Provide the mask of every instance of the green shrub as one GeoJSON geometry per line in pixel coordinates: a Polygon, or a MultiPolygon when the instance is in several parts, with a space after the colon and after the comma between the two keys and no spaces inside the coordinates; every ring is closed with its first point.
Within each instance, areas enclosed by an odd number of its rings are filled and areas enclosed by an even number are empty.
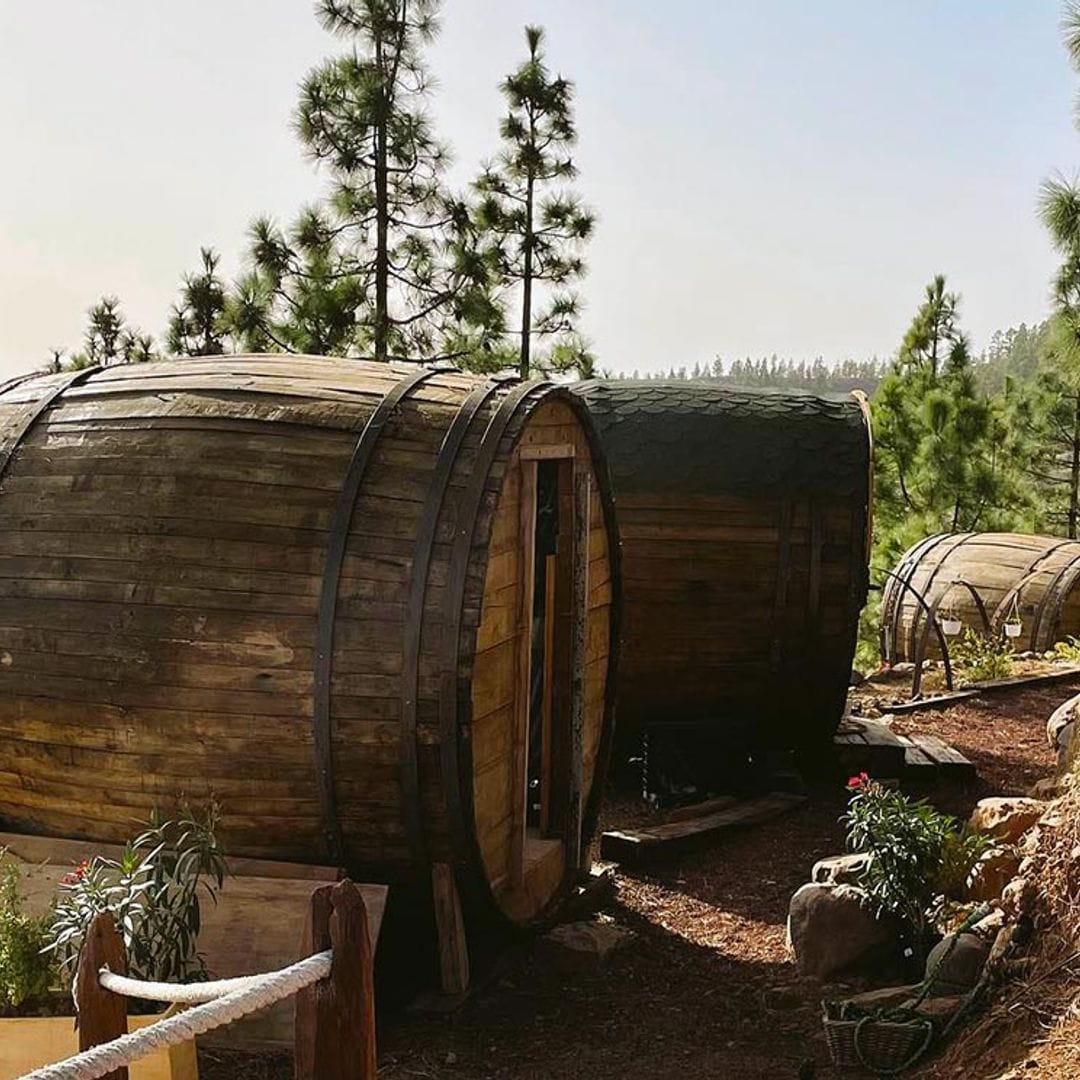
{"type": "Polygon", "coordinates": [[[845,819],[849,849],[872,856],[860,882],[877,913],[896,916],[907,925],[917,951],[922,952],[928,942],[931,919],[943,896],[960,890],[989,841],[963,828],[954,818],[920,801],[913,801],[863,774],[849,780],[850,800],[845,819]]]}
{"type": "Polygon", "coordinates": [[[1060,660],[1076,663],[1080,662],[1080,638],[1070,635],[1063,641],[1059,641],[1055,643],[1052,650],[1049,654],[1049,659],[1060,660]]]}
{"type": "Polygon", "coordinates": [[[980,682],[1007,678],[1013,674],[1014,666],[1012,650],[1006,639],[980,634],[967,627],[960,638],[950,646],[950,657],[955,665],[963,670],[964,682],[980,682]]]}
{"type": "Polygon", "coordinates": [[[6,852],[0,848],[0,1008],[16,1008],[28,1000],[45,995],[57,982],[56,963],[46,952],[48,919],[32,917],[24,912],[19,894],[20,873],[16,864],[6,857],[6,852]]]}
{"type": "Polygon", "coordinates": [[[119,861],[98,857],[82,864],[61,882],[62,895],[50,922],[48,948],[55,953],[65,974],[73,976],[82,943],[94,917],[102,911],[112,913],[126,945],[129,973],[138,978],[160,981],[186,981],[205,977],[205,967],[196,947],[201,921],[200,894],[214,901],[225,874],[225,858],[215,835],[218,811],[213,807],[202,822],[187,816],[180,820],[154,824],[128,845],[119,861]]]}

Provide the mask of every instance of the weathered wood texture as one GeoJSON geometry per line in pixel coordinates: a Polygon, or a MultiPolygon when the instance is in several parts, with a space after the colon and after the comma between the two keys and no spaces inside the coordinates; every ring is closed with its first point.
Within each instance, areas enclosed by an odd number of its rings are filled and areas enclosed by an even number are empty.
{"type": "MultiPolygon", "coordinates": [[[[127,1000],[122,995],[111,993],[100,986],[99,973],[103,966],[118,975],[127,975],[127,964],[125,947],[112,915],[108,913],[99,913],[92,921],[83,947],[80,953],[75,988],[75,997],[78,1020],[80,1052],[112,1041],[127,1033],[127,1000]]],[[[129,1070],[125,1066],[106,1074],[103,1080],[128,1080],[129,1070]]]]}
{"type": "Polygon", "coordinates": [[[1003,622],[1019,614],[1023,631],[1012,642],[1015,649],[1044,651],[1070,635],[1080,635],[1080,542],[1054,537],[1008,533],[962,533],[930,536],[906,551],[883,588],[881,642],[883,657],[890,662],[912,660],[921,644],[924,656],[941,656],[937,635],[928,632],[929,620],[913,589],[940,618],[949,609],[959,615],[965,626],[979,631],[983,626],[976,601],[962,581],[973,587],[981,598],[994,633],[1000,634],[1003,622]]]}
{"type": "MultiPolygon", "coordinates": [[[[107,841],[123,840],[150,811],[215,797],[224,805],[223,842],[233,855],[338,864],[367,881],[425,878],[433,861],[454,862],[487,887],[477,836],[512,813],[511,801],[472,800],[473,763],[499,756],[512,730],[502,705],[512,700],[517,668],[498,660],[518,571],[503,521],[520,519],[514,488],[520,445],[587,442],[585,411],[568,392],[543,384],[524,387],[447,370],[434,373],[405,393],[375,437],[364,432],[384,397],[419,371],[415,365],[306,357],[231,356],[118,367],[93,374],[34,413],[60,380],[48,375],[9,387],[0,399],[0,483],[0,827],[107,841]],[[322,593],[345,483],[364,455],[331,606],[322,593]],[[328,710],[320,722],[319,680],[326,680],[328,710]],[[330,814],[336,816],[342,851],[334,856],[330,814]],[[317,656],[328,639],[333,651],[322,665],[317,656]],[[333,634],[319,632],[329,609],[333,634]]],[[[597,581],[610,583],[604,514],[598,514],[597,581]]],[[[608,643],[610,607],[597,601],[597,639],[608,643]]],[[[603,704],[606,666],[598,646],[593,693],[603,704]]],[[[599,731],[609,722],[602,703],[594,717],[599,731]]]]}
{"type": "Polygon", "coordinates": [[[623,647],[619,658],[617,715],[620,738],[672,721],[721,725],[777,748],[828,738],[841,714],[867,582],[870,478],[869,433],[865,411],[855,398],[829,399],[806,394],[739,391],[708,383],[591,381],[579,387],[594,418],[611,472],[622,548],[623,647]]]}

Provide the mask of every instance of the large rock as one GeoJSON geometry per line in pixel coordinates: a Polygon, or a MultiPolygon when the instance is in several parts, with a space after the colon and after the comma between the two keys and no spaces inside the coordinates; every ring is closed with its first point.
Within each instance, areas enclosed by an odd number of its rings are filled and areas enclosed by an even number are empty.
{"type": "Polygon", "coordinates": [[[537,943],[541,956],[559,970],[567,972],[594,971],[606,965],[614,954],[627,946],[635,937],[634,932],[607,921],[583,921],[556,926],[537,943]]]}
{"type": "Polygon", "coordinates": [[[925,977],[930,983],[928,997],[953,997],[965,994],[973,988],[979,980],[991,949],[991,944],[984,938],[974,933],[948,934],[930,951],[926,964],[925,977]]]}
{"type": "Polygon", "coordinates": [[[1070,698],[1057,708],[1051,715],[1047,723],[1046,730],[1047,739],[1051,748],[1057,751],[1060,764],[1064,764],[1075,728],[1075,724],[1080,710],[1080,694],[1070,698]]]}
{"type": "Polygon", "coordinates": [[[1018,872],[1021,861],[1021,855],[1013,847],[995,847],[983,853],[973,868],[966,884],[966,899],[973,901],[993,901],[999,898],[1004,888],[1018,872]]]}
{"type": "Polygon", "coordinates": [[[869,905],[864,891],[854,886],[811,883],[802,886],[794,895],[790,903],[788,923],[788,944],[793,952],[800,973],[824,978],[894,966],[900,951],[900,929],[894,920],[877,917],[869,905]]]}
{"type": "Polygon", "coordinates": [[[995,797],[981,800],[973,810],[969,824],[974,831],[987,835],[1005,844],[1015,843],[1026,831],[1037,823],[1046,809],[1046,804],[1037,800],[1021,797],[995,797]]]}
{"type": "Polygon", "coordinates": [[[872,856],[866,852],[825,857],[814,864],[811,873],[811,882],[823,884],[844,884],[857,885],[869,864],[872,856]]]}

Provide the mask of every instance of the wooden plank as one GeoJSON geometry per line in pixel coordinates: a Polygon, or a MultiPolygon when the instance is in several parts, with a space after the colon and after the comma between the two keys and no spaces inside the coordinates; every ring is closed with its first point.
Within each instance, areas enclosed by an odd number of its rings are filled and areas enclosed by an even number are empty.
{"type": "Polygon", "coordinates": [[[435,918],[439,947],[440,980],[443,993],[453,996],[460,996],[468,991],[470,979],[469,956],[460,899],[452,867],[447,863],[435,862],[432,867],[432,882],[435,918]]]}
{"type": "MultiPolygon", "coordinates": [[[[78,962],[78,971],[75,983],[75,997],[78,1020],[80,1052],[101,1044],[111,1042],[127,1033],[127,999],[123,995],[110,992],[101,987],[98,976],[99,971],[104,967],[119,975],[127,975],[126,951],[112,914],[98,913],[91,922],[78,962]]],[[[104,1075],[103,1080],[128,1080],[129,1072],[125,1065],[104,1075]]]]}
{"type": "Polygon", "coordinates": [[[523,445],[519,451],[520,461],[525,462],[533,462],[541,460],[572,459],[576,456],[576,449],[573,443],[565,443],[561,444],[539,445],[523,445]]]}
{"type": "Polygon", "coordinates": [[[588,471],[574,471],[573,535],[572,642],[570,672],[570,729],[568,801],[566,839],[566,864],[575,871],[583,867],[582,809],[584,790],[585,690],[584,686],[588,625],[588,539],[590,527],[591,475],[588,471]]]}
{"type": "Polygon", "coordinates": [[[537,465],[535,461],[522,461],[519,501],[519,554],[521,569],[518,594],[517,643],[517,668],[512,743],[513,765],[511,791],[513,809],[509,871],[511,882],[520,883],[523,874],[528,795],[528,753],[530,734],[531,663],[535,570],[535,538],[537,507],[537,465]]]}
{"type": "Polygon", "coordinates": [[[662,853],[674,852],[682,845],[732,829],[751,825],[770,820],[806,802],[806,796],[785,792],[775,792],[763,796],[742,800],[733,805],[704,816],[638,830],[605,831],[601,840],[601,858],[625,863],[634,863],[662,853]]]}

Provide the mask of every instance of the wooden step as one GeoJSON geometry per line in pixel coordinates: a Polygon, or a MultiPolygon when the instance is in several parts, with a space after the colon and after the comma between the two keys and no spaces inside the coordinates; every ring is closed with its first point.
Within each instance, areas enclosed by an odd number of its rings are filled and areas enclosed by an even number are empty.
{"type": "Polygon", "coordinates": [[[732,829],[760,823],[782,814],[807,801],[804,795],[787,792],[774,792],[762,796],[745,799],[698,817],[687,818],[637,830],[621,830],[605,832],[601,840],[601,857],[627,865],[632,865],[663,854],[671,854],[697,840],[732,829]]]}
{"type": "Polygon", "coordinates": [[[905,769],[905,745],[891,729],[886,718],[878,719],[845,717],[834,738],[835,758],[840,770],[853,775],[866,771],[873,778],[899,778],[905,769]]]}
{"type": "Polygon", "coordinates": [[[910,736],[898,736],[905,746],[905,777],[918,782],[932,782],[938,779],[946,779],[950,781],[964,781],[974,779],[977,774],[975,765],[960,752],[935,736],[927,734],[917,734],[910,736]]]}

